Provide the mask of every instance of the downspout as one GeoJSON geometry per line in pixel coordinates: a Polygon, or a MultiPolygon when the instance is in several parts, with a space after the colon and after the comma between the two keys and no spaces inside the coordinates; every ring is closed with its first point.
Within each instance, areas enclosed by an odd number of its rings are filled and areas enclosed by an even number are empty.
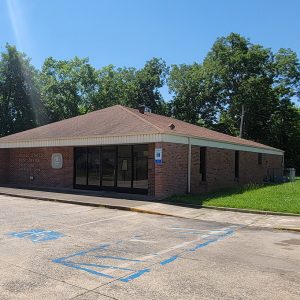
{"type": "Polygon", "coordinates": [[[188,173],[188,193],[192,192],[191,191],[191,140],[189,136],[188,139],[188,171],[187,169],[188,173]]]}

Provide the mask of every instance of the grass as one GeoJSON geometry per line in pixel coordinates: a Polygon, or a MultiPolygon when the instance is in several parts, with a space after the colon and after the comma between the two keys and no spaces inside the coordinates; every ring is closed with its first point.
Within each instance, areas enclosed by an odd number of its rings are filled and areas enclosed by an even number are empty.
{"type": "Polygon", "coordinates": [[[272,184],[262,185],[252,184],[239,188],[223,190],[211,194],[172,196],[169,200],[173,202],[222,207],[238,208],[260,210],[267,211],[291,213],[300,214],[300,177],[297,177],[295,182],[291,182],[279,184],[272,184]]]}

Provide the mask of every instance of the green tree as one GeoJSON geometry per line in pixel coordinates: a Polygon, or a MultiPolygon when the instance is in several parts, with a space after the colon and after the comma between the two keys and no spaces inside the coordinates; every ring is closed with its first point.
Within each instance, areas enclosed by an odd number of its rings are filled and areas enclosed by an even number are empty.
{"type": "Polygon", "coordinates": [[[25,54],[17,51],[16,47],[7,44],[4,52],[1,53],[0,66],[0,136],[3,136],[25,130],[44,124],[45,120],[45,116],[40,98],[40,87],[38,81],[38,71],[31,65],[30,60],[25,54]]]}
{"type": "Polygon", "coordinates": [[[233,123],[238,127],[243,104],[245,108],[245,120],[244,124],[243,137],[257,140],[258,141],[262,140],[266,134],[266,119],[270,119],[273,112],[277,104],[277,100],[274,94],[272,86],[273,81],[272,66],[273,55],[269,49],[266,49],[259,45],[253,45],[245,38],[233,33],[227,37],[219,38],[215,43],[205,59],[203,65],[207,72],[212,74],[210,85],[214,86],[217,100],[221,108],[220,115],[226,114],[229,118],[225,119],[229,122],[229,126],[233,123]]]}
{"type": "Polygon", "coordinates": [[[164,101],[160,90],[166,82],[166,78],[168,74],[168,68],[165,62],[161,59],[155,58],[150,59],[152,60],[147,61],[144,67],[136,72],[135,84],[136,88],[136,98],[132,100],[131,106],[136,107],[141,104],[145,105],[150,108],[153,112],[163,114],[167,113],[167,107],[164,101]]]}
{"type": "Polygon", "coordinates": [[[235,32],[226,37],[218,38],[204,60],[202,64],[172,66],[169,81],[169,87],[174,96],[172,102],[172,111],[174,116],[189,122],[206,126],[229,134],[238,135],[243,105],[245,110],[242,137],[264,143],[286,150],[286,160],[291,164],[296,163],[295,154],[297,147],[299,131],[298,118],[299,113],[293,102],[298,100],[300,95],[300,72],[299,61],[296,53],[289,49],[281,49],[275,54],[269,49],[250,43],[250,41],[235,32]]]}
{"type": "Polygon", "coordinates": [[[191,65],[182,64],[178,66],[174,64],[171,68],[170,75],[168,79],[168,85],[170,90],[174,96],[171,102],[172,115],[181,120],[195,124],[209,126],[217,121],[217,112],[220,108],[217,99],[216,93],[214,93],[214,86],[210,84],[209,78],[210,74],[206,73],[202,65],[195,63],[191,65]]]}
{"type": "Polygon", "coordinates": [[[99,70],[97,79],[98,83],[98,89],[97,93],[93,99],[92,108],[93,110],[108,107],[117,104],[132,106],[132,102],[136,97],[137,91],[137,87],[135,82],[136,74],[136,68],[116,68],[112,65],[108,65],[99,70]]]}
{"type": "Polygon", "coordinates": [[[43,101],[51,122],[65,119],[86,113],[92,109],[93,100],[98,91],[98,81],[97,72],[89,63],[87,58],[81,59],[77,57],[70,60],[56,60],[50,56],[45,61],[42,67],[40,78],[42,86],[42,93],[43,101]]]}
{"type": "Polygon", "coordinates": [[[97,109],[102,108],[116,104],[120,104],[135,108],[136,108],[140,105],[145,105],[153,110],[153,112],[164,114],[167,112],[167,106],[160,92],[160,89],[165,83],[168,72],[168,69],[165,62],[160,59],[154,58],[146,63],[144,67],[138,70],[135,68],[116,68],[112,65],[104,67],[98,71],[98,91],[96,95],[93,99],[93,109],[97,109]]]}

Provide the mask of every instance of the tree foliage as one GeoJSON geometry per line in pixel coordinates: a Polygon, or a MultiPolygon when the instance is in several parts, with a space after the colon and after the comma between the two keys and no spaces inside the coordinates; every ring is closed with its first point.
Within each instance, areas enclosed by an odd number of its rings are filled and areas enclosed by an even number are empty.
{"type": "Polygon", "coordinates": [[[165,113],[165,104],[159,89],[164,85],[167,72],[167,68],[165,62],[159,59],[155,58],[147,62],[143,68],[139,70],[132,68],[115,68],[112,64],[97,70],[90,65],[87,58],[83,59],[76,58],[69,60],[56,60],[51,57],[44,62],[40,76],[42,89],[42,94],[44,103],[51,121],[55,121],[76,116],[85,113],[117,104],[122,104],[131,107],[136,107],[142,104],[147,106],[153,110],[153,112],[161,113],[165,113]]]}
{"type": "Polygon", "coordinates": [[[241,119],[242,105],[245,109],[242,136],[245,138],[268,144],[286,151],[287,165],[293,165],[296,157],[295,149],[299,148],[299,111],[293,101],[299,100],[300,94],[300,66],[296,53],[289,49],[281,49],[275,54],[269,49],[253,44],[248,40],[237,34],[233,33],[228,36],[217,39],[212,48],[207,55],[202,64],[172,66],[170,73],[169,86],[174,95],[172,103],[174,117],[196,124],[199,123],[216,130],[238,136],[241,119]]]}
{"type": "Polygon", "coordinates": [[[66,60],[56,60],[50,56],[44,62],[40,76],[42,91],[42,95],[45,106],[51,122],[65,119],[86,113],[91,110],[93,101],[98,89],[97,72],[88,62],[87,58],[81,59],[76,57],[68,61],[66,60]]]}
{"type": "Polygon", "coordinates": [[[160,92],[160,88],[164,86],[168,72],[168,69],[165,62],[160,59],[154,58],[146,63],[144,67],[140,69],[132,68],[115,68],[114,66],[110,65],[99,70],[98,77],[98,85],[99,87],[97,95],[94,99],[93,106],[96,109],[105,107],[116,104],[122,104],[131,107],[136,108],[140,105],[145,105],[150,108],[154,112],[163,114],[166,113],[166,105],[160,92]]]}
{"type": "Polygon", "coordinates": [[[1,53],[0,66],[0,136],[11,134],[38,126],[45,122],[45,115],[43,111],[43,106],[41,102],[38,76],[38,72],[30,63],[30,59],[23,53],[18,52],[14,46],[6,45],[5,51],[1,53]]]}

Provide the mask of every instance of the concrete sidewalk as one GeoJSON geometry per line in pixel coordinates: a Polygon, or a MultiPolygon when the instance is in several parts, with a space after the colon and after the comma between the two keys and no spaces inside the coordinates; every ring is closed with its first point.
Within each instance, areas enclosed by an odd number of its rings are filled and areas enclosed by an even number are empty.
{"type": "Polygon", "coordinates": [[[0,187],[0,195],[4,195],[23,198],[51,201],[90,206],[124,210],[153,214],[177,217],[191,219],[210,221],[230,223],[248,226],[274,229],[291,230],[300,231],[300,216],[285,216],[262,214],[246,213],[240,212],[226,211],[203,208],[192,208],[150,201],[152,199],[144,196],[132,196],[136,200],[126,199],[126,195],[122,198],[115,198],[102,195],[92,194],[87,195],[75,193],[58,192],[35,190],[24,189],[9,187],[0,187]],[[139,198],[144,200],[138,200],[139,198]]]}

